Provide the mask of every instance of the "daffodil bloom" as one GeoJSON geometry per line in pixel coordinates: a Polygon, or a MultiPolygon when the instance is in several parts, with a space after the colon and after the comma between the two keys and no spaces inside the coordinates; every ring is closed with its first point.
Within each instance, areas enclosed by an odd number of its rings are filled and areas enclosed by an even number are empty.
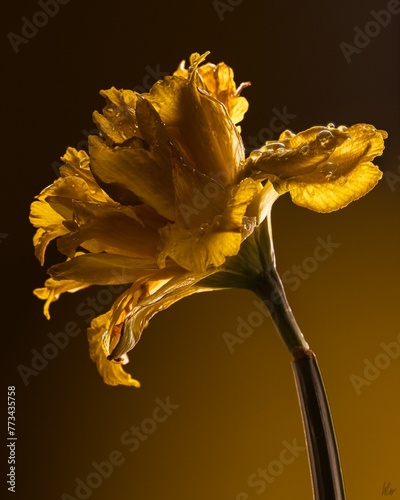
{"type": "Polygon", "coordinates": [[[382,153],[386,133],[364,124],[347,127],[317,126],[296,135],[287,130],[275,141],[269,141],[246,158],[239,125],[248,107],[247,100],[239,94],[249,83],[236,87],[232,69],[225,64],[204,63],[207,54],[192,54],[188,69],[182,62],[175,73],[157,82],[147,94],[113,88],[100,92],[107,101],[102,113],[95,112],[93,118],[101,134],[89,137],[89,153],[69,148],[64,156],[59,179],[40,193],[32,204],[30,218],[37,231],[34,237],[35,254],[43,265],[47,245],[55,239],[65,261],[49,268],[50,277],[35,294],[45,301],[44,312],[49,318],[49,305],[65,292],[74,292],[92,285],[122,284],[127,286],[108,312],[94,319],[88,331],[90,354],[107,384],[140,385],[122,367],[152,316],[184,297],[194,293],[220,288],[239,287],[257,288],[258,279],[274,261],[272,246],[263,253],[262,241],[268,245],[271,204],[287,190],[295,203],[319,212],[327,212],[341,208],[371,190],[383,174],[370,160],[382,153]]]}

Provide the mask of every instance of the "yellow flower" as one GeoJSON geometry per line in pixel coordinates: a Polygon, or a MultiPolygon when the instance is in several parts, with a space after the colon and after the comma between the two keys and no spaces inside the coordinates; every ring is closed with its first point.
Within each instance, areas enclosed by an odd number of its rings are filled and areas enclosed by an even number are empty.
{"type": "Polygon", "coordinates": [[[246,159],[238,125],[248,108],[247,100],[239,94],[249,83],[236,87],[232,70],[224,63],[217,64],[203,63],[207,54],[192,54],[187,70],[183,61],[174,74],[156,83],[148,94],[112,88],[101,93],[107,101],[102,113],[94,112],[93,117],[101,135],[89,137],[89,154],[69,147],[64,157],[59,179],[40,193],[32,204],[30,220],[37,229],[34,239],[35,254],[43,265],[46,247],[53,239],[66,260],[49,268],[50,279],[34,293],[45,301],[44,312],[49,318],[49,305],[64,292],[74,292],[92,285],[124,284],[126,288],[107,313],[94,319],[88,331],[91,356],[107,384],[139,385],[122,367],[127,360],[126,353],[134,347],[152,316],[184,297],[194,293],[232,286],[249,287],[249,273],[261,273],[266,256],[256,255],[260,245],[242,243],[258,237],[260,224],[269,224],[269,214],[273,203],[284,191],[289,191],[296,203],[321,211],[334,210],[363,195],[380,179],[380,171],[369,161],[382,152],[384,133],[364,125],[349,127],[316,127],[296,135],[286,130],[276,142],[269,142],[246,159]]]}

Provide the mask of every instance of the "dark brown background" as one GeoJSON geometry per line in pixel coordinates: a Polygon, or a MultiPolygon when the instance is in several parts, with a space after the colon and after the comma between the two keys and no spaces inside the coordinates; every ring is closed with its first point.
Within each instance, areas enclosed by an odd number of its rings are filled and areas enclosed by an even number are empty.
{"type": "MultiPolygon", "coordinates": [[[[278,459],[285,440],[305,444],[290,365],[290,359],[268,320],[230,354],[222,336],[224,332],[235,333],[239,316],[245,319],[254,309],[252,295],[237,290],[189,297],[155,318],[130,357],[129,371],[142,382],[141,390],[104,386],[89,358],[85,333],[87,316],[77,314],[81,303],[99,294],[100,288],[67,296],[54,305],[50,322],[42,316],[42,305],[32,294],[32,289],[41,285],[46,275],[33,255],[28,212],[33,197],[54,180],[53,164],[67,148],[86,140],[83,130],[92,130],[91,112],[104,106],[98,90],[111,87],[130,88],[143,84],[148,67],[170,73],[193,52],[210,50],[209,62],[225,61],[234,68],[237,82],[250,80],[253,85],[244,92],[251,106],[242,125],[244,139],[269,126],[275,107],[295,115],[288,127],[296,132],[317,124],[368,122],[389,132],[386,150],[377,163],[392,176],[383,179],[372,193],[340,212],[322,216],[294,206],[286,195],[274,205],[274,230],[279,268],[283,273],[313,255],[317,238],[330,236],[340,247],[288,296],[300,325],[319,357],[334,416],[349,500],[381,499],[384,483],[398,489],[392,497],[400,496],[400,407],[398,395],[400,356],[357,394],[350,380],[351,374],[363,377],[364,359],[372,361],[383,351],[379,343],[396,341],[399,331],[399,191],[399,91],[399,14],[347,63],[339,43],[354,44],[355,26],[363,30],[373,18],[370,10],[387,9],[388,1],[291,2],[244,0],[219,17],[212,2],[153,1],[143,2],[70,0],[16,55],[6,35],[21,32],[22,16],[31,19],[40,8],[37,2],[16,2],[3,7],[4,88],[2,102],[3,142],[0,258],[2,263],[2,338],[4,374],[1,391],[4,403],[8,384],[17,386],[17,493],[6,498],[56,500],[66,493],[75,498],[75,477],[84,480],[94,469],[90,463],[106,461],[113,450],[119,450],[125,459],[90,497],[94,500],[116,499],[121,500],[239,500],[241,491],[253,499],[311,499],[311,493],[306,452],[300,453],[262,492],[246,482],[260,468],[266,469],[278,459]],[[70,320],[77,323],[82,332],[25,386],[16,368],[20,365],[31,366],[32,349],[43,350],[50,332],[63,331],[70,320]],[[151,415],[157,398],[180,405],[133,454],[120,441],[121,435],[151,415]]],[[[54,249],[49,252],[48,264],[61,260],[54,249]]],[[[3,440],[2,463],[7,458],[3,440]]],[[[6,408],[0,421],[6,426],[6,408]]]]}

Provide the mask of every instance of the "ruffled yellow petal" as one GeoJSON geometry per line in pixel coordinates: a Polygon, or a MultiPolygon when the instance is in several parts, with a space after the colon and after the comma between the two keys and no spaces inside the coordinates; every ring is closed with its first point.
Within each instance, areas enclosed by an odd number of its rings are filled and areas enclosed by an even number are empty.
{"type": "Polygon", "coordinates": [[[54,239],[68,233],[68,231],[62,224],[64,219],[52,209],[50,205],[38,201],[31,204],[30,220],[33,225],[38,228],[33,238],[33,242],[35,250],[35,256],[43,266],[45,258],[45,253],[49,243],[54,239]]]}
{"type": "Polygon", "coordinates": [[[324,182],[319,176],[315,175],[315,181],[310,178],[305,186],[299,186],[297,182],[287,181],[287,186],[292,198],[293,202],[300,206],[322,213],[326,213],[343,208],[351,202],[356,200],[368,193],[375,186],[382,176],[382,172],[372,162],[367,162],[355,166],[352,170],[341,176],[328,182],[324,182]]]}
{"type": "MultiPolygon", "coordinates": [[[[210,94],[224,104],[234,124],[236,124],[243,120],[244,116],[249,106],[247,99],[239,95],[241,90],[251,84],[248,82],[242,83],[237,89],[234,79],[234,73],[232,69],[223,62],[216,65],[211,63],[201,64],[198,68],[198,73],[201,77],[205,88],[210,94]]],[[[174,75],[188,78],[189,74],[189,70],[185,68],[185,61],[182,61],[174,75]]],[[[197,55],[192,54],[191,61],[197,55]]]]}
{"type": "Polygon", "coordinates": [[[62,293],[67,292],[73,293],[77,291],[88,287],[91,283],[86,283],[79,281],[71,280],[57,281],[52,278],[50,278],[45,281],[43,288],[36,288],[33,292],[40,300],[45,300],[44,309],[44,314],[47,319],[51,319],[50,318],[49,308],[51,303],[57,301],[62,293]]]}
{"type": "Polygon", "coordinates": [[[165,258],[170,257],[183,268],[197,272],[202,272],[209,266],[219,266],[223,264],[227,257],[237,254],[243,240],[254,228],[255,220],[245,217],[246,209],[260,189],[259,185],[251,179],[246,179],[233,189],[230,198],[222,212],[215,214],[212,219],[203,219],[203,223],[199,225],[193,225],[188,228],[179,224],[169,224],[160,230],[160,245],[161,249],[159,260],[161,266],[165,264],[165,258]]]}
{"type": "Polygon", "coordinates": [[[206,90],[199,87],[201,81],[197,71],[198,66],[204,59],[207,54],[200,56],[196,54],[191,57],[191,66],[188,71],[188,77],[174,76],[168,76],[155,84],[145,98],[150,101],[159,114],[166,127],[169,136],[183,155],[186,164],[200,172],[218,180],[219,176],[223,176],[226,184],[233,182],[241,168],[244,160],[244,147],[239,133],[228,113],[226,107],[206,90]]]}
{"type": "Polygon", "coordinates": [[[382,176],[381,172],[371,161],[374,157],[382,154],[384,147],[383,141],[387,136],[386,132],[377,130],[370,125],[358,124],[351,127],[315,127],[296,135],[287,130],[281,135],[278,142],[268,141],[264,147],[250,155],[246,166],[259,179],[270,179],[279,194],[289,191],[294,202],[299,205],[320,212],[330,212],[344,207],[364,195],[373,188],[382,176]]]}
{"type": "Polygon", "coordinates": [[[88,329],[89,351],[91,359],[96,363],[97,368],[105,383],[112,386],[121,385],[140,387],[140,383],[131,377],[131,375],[123,370],[121,362],[107,360],[107,353],[104,344],[104,332],[106,332],[112,313],[109,312],[94,319],[88,329]]]}
{"type": "Polygon", "coordinates": [[[135,114],[135,108],[138,95],[136,92],[129,90],[118,90],[113,87],[108,90],[103,90],[99,93],[106,99],[106,105],[101,114],[96,111],[93,114],[93,120],[99,129],[109,145],[120,144],[136,135],[138,131],[138,126],[135,114]]]}
{"type": "Polygon", "coordinates": [[[117,204],[112,200],[99,188],[92,175],[89,168],[89,158],[84,151],[78,151],[70,147],[62,158],[65,164],[60,169],[61,177],[39,194],[36,201],[31,204],[30,220],[33,225],[38,228],[33,240],[35,248],[35,254],[43,266],[46,249],[50,241],[69,232],[64,222],[73,218],[73,206],[74,200],[99,203],[100,202],[116,206],[117,204]]]}

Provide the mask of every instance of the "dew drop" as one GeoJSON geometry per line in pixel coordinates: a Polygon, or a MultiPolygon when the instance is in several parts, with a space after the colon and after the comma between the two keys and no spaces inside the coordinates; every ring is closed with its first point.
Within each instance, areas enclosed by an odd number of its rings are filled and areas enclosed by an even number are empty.
{"type": "Polygon", "coordinates": [[[363,125],[362,124],[362,128],[367,132],[368,137],[372,137],[376,132],[376,128],[375,127],[371,125],[365,125],[367,124],[363,125]]]}
{"type": "Polygon", "coordinates": [[[337,182],[337,184],[341,186],[345,185],[347,181],[346,178],[342,176],[343,177],[339,177],[336,182],[337,182]]]}
{"type": "Polygon", "coordinates": [[[331,122],[329,124],[328,122],[327,128],[331,129],[335,128],[335,124],[331,122]]]}
{"type": "Polygon", "coordinates": [[[281,147],[276,150],[276,155],[280,157],[281,157],[285,154],[286,150],[284,147],[281,147]]]}
{"type": "Polygon", "coordinates": [[[266,144],[267,150],[273,150],[273,151],[281,148],[285,148],[285,144],[282,142],[269,142],[266,144]]]}
{"type": "Polygon", "coordinates": [[[205,231],[209,224],[207,223],[202,224],[199,228],[198,231],[199,236],[200,235],[202,235],[206,232],[205,231]]]}
{"type": "Polygon", "coordinates": [[[309,150],[309,146],[307,145],[305,145],[300,148],[300,152],[303,156],[304,155],[308,154],[309,150]]]}
{"type": "Polygon", "coordinates": [[[318,141],[323,148],[326,149],[330,148],[332,146],[332,142],[334,138],[333,134],[328,130],[323,130],[318,133],[317,138],[318,141]]]}
{"type": "Polygon", "coordinates": [[[324,175],[326,180],[329,181],[336,179],[335,172],[337,167],[336,166],[333,162],[326,162],[319,171],[324,175]]]}

